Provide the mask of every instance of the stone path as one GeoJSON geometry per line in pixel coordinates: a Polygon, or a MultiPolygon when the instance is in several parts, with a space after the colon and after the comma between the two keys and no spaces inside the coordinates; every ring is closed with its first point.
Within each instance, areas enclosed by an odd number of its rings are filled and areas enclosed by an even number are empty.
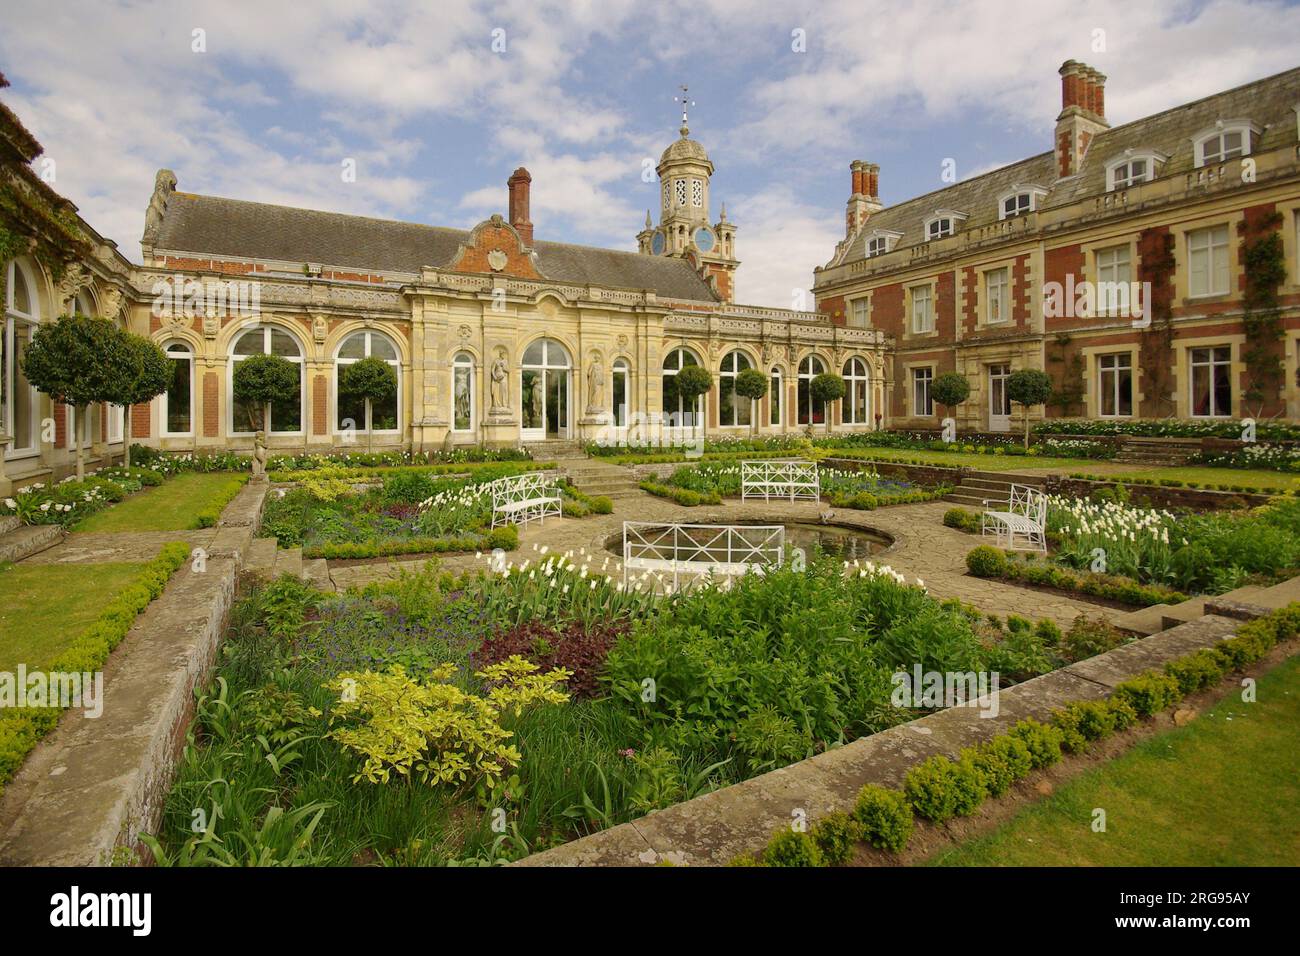
{"type": "MultiPolygon", "coordinates": [[[[1085,600],[968,576],[965,567],[965,554],[980,542],[978,537],[943,526],[942,515],[951,505],[937,501],[887,507],[872,511],[834,509],[834,525],[884,532],[895,539],[893,546],[875,557],[876,562],[887,564],[910,579],[920,578],[933,596],[942,599],[957,597],[987,613],[1002,616],[1013,613],[1034,619],[1048,618],[1066,627],[1081,613],[1110,619],[1118,613],[1114,609],[1085,600]]],[[[547,545],[552,552],[604,551],[607,541],[619,539],[623,520],[673,520],[691,523],[720,524],[750,521],[817,523],[828,505],[809,502],[787,503],[743,503],[728,499],[723,505],[685,508],[665,499],[643,494],[616,500],[613,514],[582,518],[547,519],[545,524],[531,523],[521,530],[519,555],[532,555],[532,544],[547,545]]],[[[330,577],[341,590],[423,568],[424,560],[330,568],[330,577]]],[[[484,566],[471,555],[442,558],[441,566],[456,571],[484,566]]]]}

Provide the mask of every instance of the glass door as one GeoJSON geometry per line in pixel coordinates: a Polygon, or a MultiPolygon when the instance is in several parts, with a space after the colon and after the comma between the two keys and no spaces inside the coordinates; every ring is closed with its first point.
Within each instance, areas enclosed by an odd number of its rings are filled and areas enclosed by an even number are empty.
{"type": "Polygon", "coordinates": [[[1011,404],[1007,391],[1007,380],[1010,375],[1010,366],[1006,364],[996,364],[988,366],[989,382],[989,430],[996,432],[1010,431],[1011,404]]]}
{"type": "Polygon", "coordinates": [[[568,370],[547,369],[545,373],[546,377],[545,412],[546,439],[568,438],[568,370]]]}

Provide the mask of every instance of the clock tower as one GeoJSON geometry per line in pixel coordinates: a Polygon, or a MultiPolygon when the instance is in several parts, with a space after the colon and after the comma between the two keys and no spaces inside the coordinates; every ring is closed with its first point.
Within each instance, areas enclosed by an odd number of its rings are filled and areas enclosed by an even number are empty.
{"type": "Polygon", "coordinates": [[[660,214],[658,226],[653,225],[651,214],[647,212],[645,228],[637,235],[639,251],[645,254],[674,256],[689,259],[706,280],[713,284],[724,301],[734,301],[734,273],[740,262],[734,258],[735,225],[727,221],[724,203],[718,221],[710,223],[710,180],[714,167],[702,145],[689,137],[687,107],[694,104],[686,96],[687,88],[682,86],[682,111],[680,137],[664,151],[656,168],[660,185],[660,214]]]}

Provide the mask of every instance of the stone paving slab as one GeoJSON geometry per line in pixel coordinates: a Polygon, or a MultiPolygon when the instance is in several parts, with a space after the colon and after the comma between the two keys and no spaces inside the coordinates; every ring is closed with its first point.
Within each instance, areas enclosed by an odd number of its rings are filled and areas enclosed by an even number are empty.
{"type": "Polygon", "coordinates": [[[73,564],[119,562],[145,562],[155,558],[162,546],[172,541],[183,540],[195,547],[209,548],[219,532],[214,529],[197,529],[184,531],[110,532],[73,532],[61,542],[48,550],[27,558],[23,563],[28,565],[45,564],[73,564]]]}

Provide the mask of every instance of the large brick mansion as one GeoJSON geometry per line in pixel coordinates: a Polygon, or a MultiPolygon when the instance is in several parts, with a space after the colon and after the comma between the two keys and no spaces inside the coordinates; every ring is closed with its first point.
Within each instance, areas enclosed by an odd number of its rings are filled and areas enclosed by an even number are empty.
{"type": "Polygon", "coordinates": [[[778,434],[825,426],[840,430],[938,425],[929,383],[946,370],[966,374],[974,391],[956,415],[963,429],[1004,430],[1010,423],[1005,378],[1018,367],[1046,368],[1058,387],[1048,415],[1217,417],[1300,413],[1300,69],[1111,129],[1105,118],[1102,75],[1071,60],[1061,68],[1063,99],[1053,150],[887,208],[878,200],[879,167],[854,161],[845,238],[815,275],[816,311],[800,312],[734,304],[737,228],[710,205],[712,162],[685,123],[658,163],[662,207],[637,236],[637,253],[535,240],[529,205],[530,175],[521,167],[506,183],[507,210],[465,231],[179,192],[177,175],[160,170],[145,216],[142,264],[131,263],[33,173],[40,146],[0,104],[0,172],[16,194],[31,197],[33,236],[3,265],[5,315],[0,486],[66,470],[76,440],[101,460],[117,456],[128,439],[178,451],[252,447],[250,417],[232,395],[232,370],[242,358],[265,351],[301,366],[298,398],[272,407],[271,449],[325,451],[363,441],[376,447],[430,450],[456,444],[504,445],[651,437],[662,422],[677,435],[778,434]],[[107,315],[158,341],[174,364],[172,387],[148,406],[98,409],[75,437],[70,415],[24,381],[17,359],[37,324],[73,311],[107,315]],[[1257,383],[1246,305],[1246,247],[1269,231],[1281,231],[1287,277],[1280,291],[1282,339],[1264,343],[1284,364],[1280,382],[1257,383]],[[387,406],[353,406],[337,394],[339,368],[366,355],[381,357],[399,373],[398,397],[387,406]],[[672,378],[691,363],[710,369],[714,388],[698,402],[677,395],[672,378]],[[808,397],[811,378],[828,370],[844,376],[848,392],[825,412],[808,397]],[[754,404],[734,395],[734,376],[748,367],[770,376],[769,396],[754,404]],[[1074,291],[1101,282],[1135,291],[1118,302],[1091,302],[1074,291]],[[52,236],[53,224],[72,220],[79,236],[52,236]]]}

